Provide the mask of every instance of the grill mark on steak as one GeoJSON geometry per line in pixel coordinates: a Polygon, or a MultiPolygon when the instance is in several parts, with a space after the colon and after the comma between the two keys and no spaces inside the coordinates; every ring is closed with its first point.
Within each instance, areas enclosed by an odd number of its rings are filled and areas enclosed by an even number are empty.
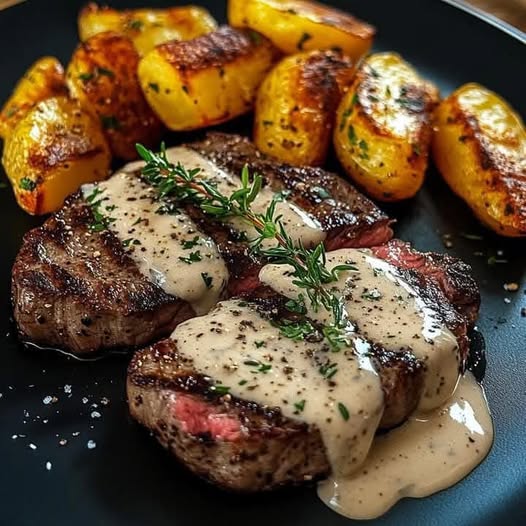
{"type": "Polygon", "coordinates": [[[46,221],[42,227],[32,230],[26,234],[12,271],[12,302],[21,338],[40,345],[67,349],[77,353],[91,352],[101,348],[136,346],[144,345],[174,329],[177,324],[193,316],[194,312],[187,304],[179,302],[141,274],[136,265],[125,252],[120,241],[109,231],[91,232],[89,226],[93,221],[92,211],[77,195],[68,199],[63,209],[46,221]]]}

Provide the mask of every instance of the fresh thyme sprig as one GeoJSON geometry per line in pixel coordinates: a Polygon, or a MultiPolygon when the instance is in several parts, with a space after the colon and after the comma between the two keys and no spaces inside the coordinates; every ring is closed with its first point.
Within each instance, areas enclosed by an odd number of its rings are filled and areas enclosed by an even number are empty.
{"type": "MultiPolygon", "coordinates": [[[[199,207],[203,212],[220,220],[232,217],[238,217],[255,229],[257,236],[249,241],[252,250],[262,256],[278,264],[286,264],[293,267],[293,284],[304,291],[296,302],[295,313],[305,309],[306,297],[315,313],[322,307],[331,314],[332,323],[321,328],[323,336],[335,351],[348,343],[343,330],[348,324],[342,299],[323,286],[337,280],[339,273],[345,270],[356,270],[354,266],[343,264],[329,270],[326,265],[326,256],[323,244],[318,244],[314,249],[307,249],[301,243],[297,244],[287,233],[276,210],[277,203],[284,198],[278,194],[263,213],[256,213],[251,206],[262,188],[263,180],[260,175],[254,174],[251,181],[247,165],[243,169],[241,175],[241,187],[228,196],[221,193],[215,184],[197,177],[200,172],[199,167],[188,171],[181,163],[173,164],[168,160],[164,142],[158,154],[137,143],[137,151],[146,164],[142,170],[142,177],[157,190],[159,198],[169,198],[178,202],[187,202],[199,207]],[[276,240],[276,245],[266,249],[262,242],[270,239],[276,240]]],[[[282,333],[286,336],[295,339],[303,337],[307,328],[304,323],[294,324],[289,323],[282,326],[282,333]]]]}

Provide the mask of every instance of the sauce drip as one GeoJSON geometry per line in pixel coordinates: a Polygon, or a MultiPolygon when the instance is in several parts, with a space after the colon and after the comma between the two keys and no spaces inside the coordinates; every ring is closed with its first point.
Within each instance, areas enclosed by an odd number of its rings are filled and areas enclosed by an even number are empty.
{"type": "Polygon", "coordinates": [[[402,426],[375,438],[371,449],[364,464],[353,475],[346,477],[335,476],[319,484],[318,495],[324,503],[340,514],[355,519],[373,519],[383,514],[399,500],[405,497],[424,497],[451,486],[467,476],[488,455],[493,439],[493,425],[483,390],[470,372],[461,378],[455,393],[445,405],[431,412],[412,415],[402,426]]]}

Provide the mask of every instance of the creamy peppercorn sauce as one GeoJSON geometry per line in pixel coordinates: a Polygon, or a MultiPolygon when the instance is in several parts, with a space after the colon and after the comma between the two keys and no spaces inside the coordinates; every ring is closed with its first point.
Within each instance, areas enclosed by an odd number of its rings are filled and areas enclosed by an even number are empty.
{"type": "MultiPolygon", "coordinates": [[[[425,496],[450,486],[464,477],[482,461],[491,446],[493,434],[492,423],[482,389],[469,373],[459,379],[459,356],[456,338],[443,324],[436,312],[422,301],[417,292],[387,263],[372,256],[368,250],[344,249],[326,254],[328,269],[345,262],[355,269],[341,272],[338,282],[329,285],[336,294],[342,294],[349,319],[349,346],[333,353],[323,342],[295,341],[282,335],[278,327],[260,315],[251,304],[237,299],[221,302],[209,315],[185,321],[171,335],[182,354],[192,358],[195,368],[229,389],[229,394],[264,405],[279,407],[285,416],[315,425],[321,432],[332,469],[332,478],[319,484],[319,495],[324,502],[339,513],[352,518],[373,518],[383,513],[401,498],[425,496]],[[403,426],[375,438],[384,405],[381,383],[370,357],[369,341],[394,351],[410,350],[427,365],[424,392],[416,412],[403,426]]],[[[260,281],[284,296],[297,300],[299,292],[292,284],[291,268],[281,265],[268,265],[260,271],[260,281]]],[[[315,313],[310,307],[307,316],[322,323],[328,321],[328,314],[322,309],[315,313]]]]}
{"type": "MultiPolygon", "coordinates": [[[[121,241],[141,272],[168,293],[188,302],[199,315],[206,313],[216,304],[229,278],[227,268],[213,240],[201,232],[188,215],[181,211],[168,214],[159,213],[162,204],[155,199],[157,191],[137,175],[144,163],[134,162],[125,166],[109,179],[96,185],[90,184],[81,187],[85,199],[91,196],[96,188],[100,192],[94,200],[103,199],[97,210],[108,218],[108,227],[121,241]]],[[[231,195],[233,191],[241,187],[240,178],[220,169],[204,157],[191,149],[183,147],[167,149],[167,158],[174,164],[180,163],[188,170],[200,168],[199,177],[216,184],[218,189],[225,195],[231,195]]],[[[292,203],[284,201],[277,204],[276,211],[291,238],[307,247],[311,247],[324,240],[325,234],[316,220],[292,203]]],[[[251,208],[257,213],[263,213],[276,195],[269,187],[261,189],[251,208]]],[[[227,220],[237,231],[246,232],[248,239],[254,238],[257,232],[239,218],[227,220]]],[[[266,240],[264,246],[273,242],[266,240]]]]}

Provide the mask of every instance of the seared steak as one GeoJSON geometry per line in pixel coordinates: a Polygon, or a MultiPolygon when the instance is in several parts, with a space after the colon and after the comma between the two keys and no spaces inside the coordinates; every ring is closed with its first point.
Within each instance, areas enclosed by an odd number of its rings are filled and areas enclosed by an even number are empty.
{"type": "MultiPolygon", "coordinates": [[[[157,440],[193,472],[225,488],[246,491],[268,490],[283,485],[297,484],[326,477],[331,469],[320,429],[301,420],[284,416],[281,408],[260,404],[231,395],[219,396],[211,388],[215,380],[195,368],[192,356],[182,354],[175,341],[168,339],[137,353],[129,366],[127,385],[129,407],[133,417],[153,432],[157,440]]],[[[388,350],[383,346],[369,342],[372,361],[379,376],[384,397],[384,410],[378,429],[388,429],[402,423],[414,410],[422,397],[427,366],[408,349],[388,350]]],[[[468,350],[467,321],[449,301],[438,282],[421,273],[423,265],[410,266],[408,261],[399,271],[405,282],[414,287],[422,301],[437,312],[440,320],[456,335],[459,348],[459,362],[462,370],[468,350]]],[[[243,300],[256,308],[260,315],[276,323],[301,319],[303,315],[291,313],[286,304],[288,300],[267,287],[261,286],[243,296],[243,300]]],[[[469,275],[463,275],[459,269],[459,283],[469,282],[469,275]]],[[[359,335],[361,330],[359,319],[354,321],[359,335]]],[[[452,297],[458,297],[460,291],[454,294],[448,289],[452,297]]],[[[216,322],[210,321],[212,331],[216,322]]]]}
{"type": "MultiPolygon", "coordinates": [[[[58,347],[79,354],[114,348],[141,346],[170,333],[177,324],[196,314],[188,303],[168,293],[142,273],[124,245],[132,239],[120,239],[111,231],[95,231],[90,227],[95,221],[92,210],[79,193],[67,200],[63,208],[40,227],[27,234],[14,264],[12,276],[12,298],[15,319],[22,339],[44,346],[58,347]]],[[[276,191],[290,190],[289,199],[319,220],[327,235],[327,247],[373,245],[385,242],[391,237],[390,221],[375,205],[343,180],[320,169],[289,167],[260,155],[249,141],[240,137],[212,133],[205,141],[188,145],[226,170],[238,174],[245,163],[263,175],[267,184],[276,191]]],[[[250,290],[257,286],[257,272],[264,262],[256,260],[249,252],[247,243],[232,227],[211,220],[188,205],[185,210],[203,232],[213,239],[230,272],[226,296],[250,290]]],[[[149,232],[142,224],[132,229],[137,242],[149,232]]]]}

